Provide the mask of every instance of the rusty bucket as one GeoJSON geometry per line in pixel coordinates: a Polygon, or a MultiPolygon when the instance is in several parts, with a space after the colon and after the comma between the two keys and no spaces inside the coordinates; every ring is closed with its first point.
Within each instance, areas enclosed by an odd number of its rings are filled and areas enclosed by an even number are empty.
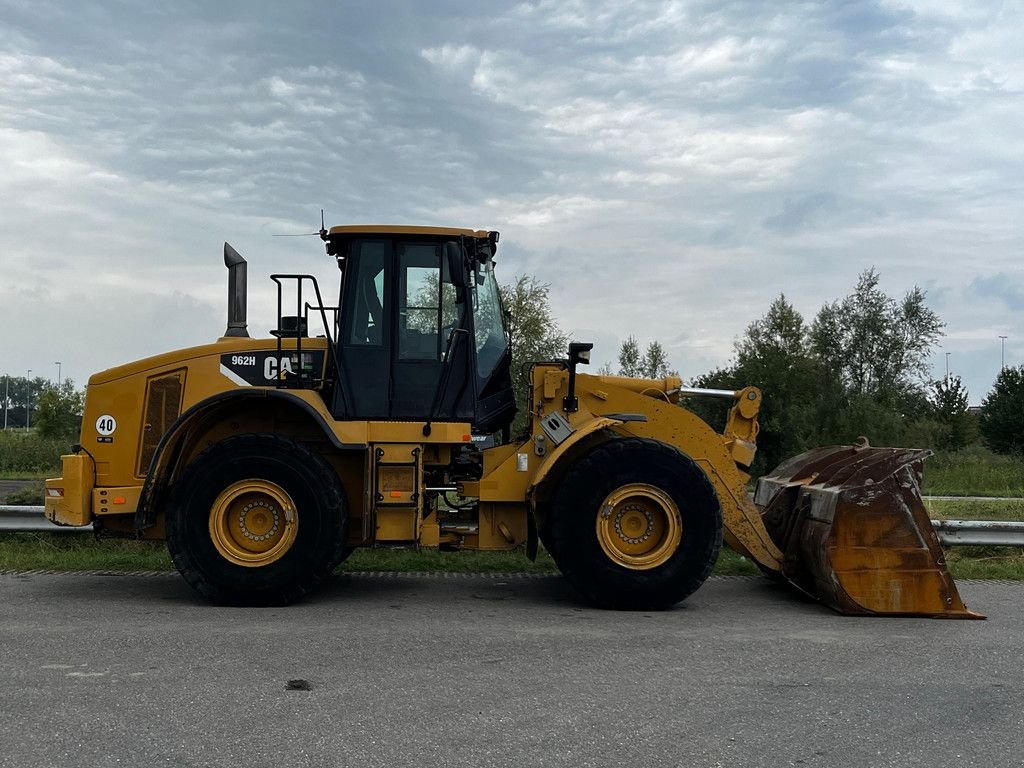
{"type": "Polygon", "coordinates": [[[944,554],[921,498],[922,461],[931,454],[930,450],[868,447],[866,443],[860,446],[842,446],[814,449],[790,459],[758,481],[754,499],[771,538],[784,554],[782,576],[794,586],[843,614],[969,618],[985,617],[966,608],[945,563],[944,554]]]}

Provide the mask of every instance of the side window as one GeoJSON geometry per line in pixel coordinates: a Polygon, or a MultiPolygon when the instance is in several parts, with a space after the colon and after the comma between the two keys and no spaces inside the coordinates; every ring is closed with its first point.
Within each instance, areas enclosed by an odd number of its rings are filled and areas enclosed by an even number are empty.
{"type": "Polygon", "coordinates": [[[484,382],[492,373],[505,354],[507,346],[502,306],[492,262],[481,266],[481,273],[484,279],[482,283],[473,287],[473,299],[475,315],[475,341],[477,352],[478,377],[484,382]]]}
{"type": "Polygon", "coordinates": [[[385,257],[390,251],[390,243],[368,241],[361,244],[354,290],[352,296],[352,314],[350,320],[347,342],[352,345],[363,346],[379,346],[383,343],[384,321],[384,269],[385,257]]]}

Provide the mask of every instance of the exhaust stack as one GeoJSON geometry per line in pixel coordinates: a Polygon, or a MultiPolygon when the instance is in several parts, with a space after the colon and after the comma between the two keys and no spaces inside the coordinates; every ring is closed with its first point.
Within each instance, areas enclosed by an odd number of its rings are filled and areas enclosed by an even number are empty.
{"type": "Polygon", "coordinates": [[[230,244],[224,242],[224,261],[228,271],[228,322],[224,337],[248,337],[247,326],[247,262],[230,244]]]}

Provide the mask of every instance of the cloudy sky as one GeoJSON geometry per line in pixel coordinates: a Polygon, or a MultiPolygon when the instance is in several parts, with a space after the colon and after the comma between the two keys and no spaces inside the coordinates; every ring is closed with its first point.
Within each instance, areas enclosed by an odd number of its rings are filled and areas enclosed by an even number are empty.
{"type": "Polygon", "coordinates": [[[919,284],[948,327],[934,364],[941,377],[947,357],[978,403],[999,370],[1001,334],[1008,364],[1024,363],[1024,233],[1024,12],[1020,3],[923,0],[836,2],[473,2],[273,3],[0,1],[0,373],[56,376],[56,360],[80,384],[93,372],[134,358],[216,339],[226,324],[221,242],[228,240],[250,260],[250,328],[263,331],[273,325],[270,271],[312,271],[333,293],[338,274],[316,238],[270,236],[318,229],[321,207],[330,224],[382,222],[464,226],[500,230],[499,268],[505,280],[525,272],[549,283],[558,322],[578,339],[597,341],[596,363],[613,359],[624,336],[661,340],[681,374],[691,377],[729,360],[734,339],[783,291],[809,319],[823,303],[848,294],[862,269],[875,265],[892,296],[919,284]]]}

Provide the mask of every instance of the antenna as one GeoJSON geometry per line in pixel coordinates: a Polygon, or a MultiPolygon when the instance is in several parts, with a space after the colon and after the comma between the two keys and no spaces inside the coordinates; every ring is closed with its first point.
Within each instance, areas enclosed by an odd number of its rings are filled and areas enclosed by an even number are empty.
{"type": "Polygon", "coordinates": [[[321,209],[321,227],[319,231],[306,233],[271,234],[272,237],[285,237],[308,236],[318,235],[325,242],[328,238],[328,231],[325,226],[324,209],[321,209]]]}

